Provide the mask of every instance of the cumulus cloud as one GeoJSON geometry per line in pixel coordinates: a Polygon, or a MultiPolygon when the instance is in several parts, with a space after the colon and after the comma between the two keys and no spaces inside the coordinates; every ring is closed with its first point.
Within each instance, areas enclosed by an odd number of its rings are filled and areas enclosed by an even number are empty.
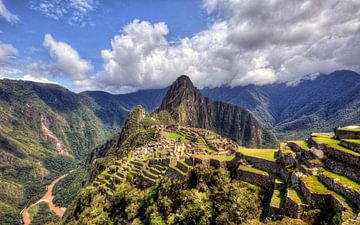
{"type": "Polygon", "coordinates": [[[54,75],[58,72],[64,75],[72,78],[76,80],[83,80],[87,78],[88,73],[92,71],[93,68],[90,62],[81,58],[77,51],[68,44],[67,43],[55,40],[50,34],[46,34],[44,38],[43,46],[48,49],[51,57],[55,62],[54,64],[49,64],[38,62],[29,65],[29,69],[33,71],[37,71],[44,74],[50,74],[54,75]]]}
{"type": "Polygon", "coordinates": [[[76,83],[94,89],[104,89],[115,92],[140,89],[165,87],[181,74],[188,74],[199,88],[226,85],[235,86],[253,84],[262,85],[277,82],[292,82],[310,74],[323,73],[328,73],[338,69],[350,69],[360,72],[360,64],[355,60],[359,58],[360,28],[360,2],[347,0],[341,1],[334,0],[318,1],[307,0],[303,1],[293,0],[204,0],[204,6],[210,16],[215,18],[215,22],[206,29],[188,38],[184,38],[174,43],[167,40],[166,36],[170,31],[165,23],[152,24],[146,21],[135,20],[123,28],[122,33],[114,37],[111,42],[111,49],[104,50],[100,53],[105,64],[103,70],[90,79],[83,82],[76,83]]]}
{"type": "Polygon", "coordinates": [[[0,0],[0,17],[1,17],[7,21],[7,22],[11,24],[15,24],[19,22],[20,20],[17,15],[12,14],[6,7],[3,1],[4,0],[0,0]]]}
{"type": "Polygon", "coordinates": [[[35,0],[31,0],[30,3],[31,9],[39,11],[45,15],[55,20],[59,20],[65,18],[66,18],[69,24],[73,25],[77,25],[84,26],[90,23],[89,21],[88,14],[96,9],[99,2],[96,0],[39,0],[41,1],[35,0]]]}
{"type": "Polygon", "coordinates": [[[10,44],[4,43],[0,43],[0,65],[4,65],[9,64],[9,58],[13,56],[17,56],[18,54],[18,49],[17,49],[13,46],[10,44]]]}
{"type": "Polygon", "coordinates": [[[28,74],[25,75],[19,78],[15,78],[18,80],[33,81],[31,82],[46,83],[56,84],[58,83],[50,80],[49,80],[45,77],[39,77],[28,74]]]}

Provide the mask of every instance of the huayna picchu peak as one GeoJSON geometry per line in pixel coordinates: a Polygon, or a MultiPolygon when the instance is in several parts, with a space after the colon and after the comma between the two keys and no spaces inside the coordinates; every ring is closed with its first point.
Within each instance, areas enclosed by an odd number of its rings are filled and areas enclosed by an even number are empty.
{"type": "Polygon", "coordinates": [[[276,139],[273,133],[262,128],[254,116],[248,111],[237,106],[218,101],[214,101],[208,97],[204,97],[200,91],[194,86],[189,77],[182,75],[171,85],[160,106],[157,110],[157,112],[164,111],[168,111],[172,116],[180,125],[208,129],[230,138],[243,145],[250,147],[275,146],[276,139]]]}

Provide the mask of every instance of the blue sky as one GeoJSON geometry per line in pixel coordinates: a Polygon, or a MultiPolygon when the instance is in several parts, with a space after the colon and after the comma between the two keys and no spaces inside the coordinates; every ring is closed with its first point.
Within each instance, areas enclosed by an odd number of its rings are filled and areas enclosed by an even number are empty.
{"type": "MultiPolygon", "coordinates": [[[[8,0],[4,0],[4,3],[10,12],[18,16],[21,21],[13,25],[5,20],[0,20],[0,41],[6,43],[10,43],[18,49],[20,57],[17,60],[18,63],[26,63],[30,60],[38,60],[51,61],[48,51],[43,46],[44,35],[49,33],[56,39],[67,43],[77,50],[81,57],[91,61],[96,70],[100,70],[102,65],[102,60],[100,54],[102,49],[110,48],[111,39],[117,34],[121,33],[121,28],[130,23],[135,19],[144,20],[154,23],[166,21],[167,25],[171,31],[167,37],[171,41],[175,41],[186,36],[190,36],[206,28],[208,21],[208,17],[205,12],[201,1],[197,0],[184,0],[180,1],[172,0],[124,0],[120,1],[108,0],[101,1],[101,4],[94,4],[94,10],[87,13],[82,20],[74,23],[70,22],[72,15],[71,11],[58,19],[54,19],[43,12],[35,9],[31,5],[43,3],[39,1],[8,0]]],[[[60,77],[57,82],[64,82],[60,77]]]]}
{"type": "Polygon", "coordinates": [[[140,89],[159,88],[169,85],[180,74],[188,74],[198,87],[236,86],[252,84],[259,85],[283,82],[296,82],[319,73],[329,73],[338,69],[349,69],[360,72],[360,65],[356,59],[360,58],[360,0],[329,0],[316,3],[310,0],[273,0],[115,0],[0,0],[0,78],[10,78],[59,83],[76,92],[86,90],[103,90],[115,93],[132,92],[140,89]]]}

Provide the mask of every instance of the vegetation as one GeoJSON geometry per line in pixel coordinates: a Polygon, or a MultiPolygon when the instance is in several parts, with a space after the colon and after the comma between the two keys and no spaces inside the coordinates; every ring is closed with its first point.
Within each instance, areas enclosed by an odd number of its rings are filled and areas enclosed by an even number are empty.
{"type": "Polygon", "coordinates": [[[169,132],[164,132],[164,133],[166,137],[174,140],[181,141],[187,143],[189,142],[189,139],[188,139],[184,136],[177,133],[169,132]]]}
{"type": "Polygon", "coordinates": [[[275,154],[278,150],[276,149],[253,149],[245,148],[241,147],[238,151],[243,154],[246,155],[260,158],[272,161],[276,161],[275,154]]]}
{"type": "Polygon", "coordinates": [[[313,137],[314,141],[318,142],[319,143],[325,144],[330,147],[344,152],[350,154],[354,155],[355,156],[360,156],[360,153],[344,147],[340,145],[340,140],[334,138],[322,136],[315,136],[317,137],[313,137]]]}
{"type": "Polygon", "coordinates": [[[279,190],[275,189],[273,193],[273,195],[271,199],[270,205],[278,208],[283,208],[285,205],[285,199],[286,201],[285,193],[279,190]]]}
{"type": "Polygon", "coordinates": [[[232,180],[228,172],[214,170],[204,167],[200,168],[196,167],[191,174],[189,186],[184,188],[178,181],[171,181],[166,178],[162,179],[158,184],[146,190],[137,189],[132,185],[126,182],[122,183],[115,192],[111,200],[112,206],[102,197],[95,194],[94,189],[85,189],[80,195],[77,208],[85,210],[69,212],[69,216],[72,213],[80,213],[75,216],[65,218],[64,223],[69,224],[241,224],[258,217],[260,212],[259,206],[260,202],[259,189],[246,183],[232,180]],[[91,205],[83,209],[82,205],[91,205]]]}
{"type": "Polygon", "coordinates": [[[203,159],[214,159],[222,161],[230,161],[235,158],[233,157],[235,156],[229,155],[194,155],[194,157],[197,157],[203,159]]]}
{"type": "Polygon", "coordinates": [[[58,206],[63,207],[67,207],[73,202],[81,188],[82,188],[84,183],[86,182],[88,174],[87,170],[84,168],[78,168],[59,181],[54,187],[53,190],[54,199],[53,202],[58,206]]]}
{"type": "Polygon", "coordinates": [[[254,167],[242,165],[240,165],[239,168],[241,170],[249,172],[256,173],[262,175],[269,176],[269,173],[265,171],[258,169],[254,167]]]}
{"type": "Polygon", "coordinates": [[[288,189],[288,197],[294,201],[295,202],[299,204],[304,204],[306,203],[305,199],[303,195],[300,191],[297,190],[292,188],[288,188],[287,191],[288,189]]]}
{"type": "Polygon", "coordinates": [[[307,143],[304,141],[299,140],[297,141],[287,141],[289,142],[287,143],[292,142],[296,144],[300,147],[305,150],[309,150],[310,149],[308,143],[307,143]]]}
{"type": "Polygon", "coordinates": [[[28,213],[29,213],[31,220],[31,225],[44,225],[44,224],[58,220],[58,218],[49,208],[48,204],[45,202],[41,202],[30,208],[28,213]]]}
{"type": "Polygon", "coordinates": [[[339,180],[341,183],[351,187],[356,190],[360,190],[360,184],[356,181],[352,179],[341,174],[335,173],[331,171],[327,170],[324,170],[323,173],[326,176],[335,179],[339,179],[339,180]]]}

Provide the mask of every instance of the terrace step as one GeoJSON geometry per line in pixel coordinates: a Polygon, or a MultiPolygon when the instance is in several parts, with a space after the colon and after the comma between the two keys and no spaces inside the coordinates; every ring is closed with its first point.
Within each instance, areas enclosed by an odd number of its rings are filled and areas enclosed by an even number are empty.
{"type": "Polygon", "coordinates": [[[272,196],[269,207],[268,216],[266,216],[274,220],[276,220],[282,218],[285,213],[285,208],[284,210],[286,199],[286,197],[284,191],[282,191],[275,189],[272,196]]]}
{"type": "MultiPolygon", "coordinates": [[[[341,205],[344,209],[342,212],[342,219],[345,221],[350,219],[356,217],[358,213],[358,209],[351,204],[347,198],[340,194],[335,192],[332,190],[316,176],[309,176],[307,177],[303,177],[300,179],[304,182],[311,193],[315,193],[317,195],[332,195],[341,205]]],[[[309,199],[307,199],[308,203],[309,199]]]]}
{"type": "Polygon", "coordinates": [[[142,171],[144,175],[152,179],[154,179],[154,180],[159,178],[159,176],[154,174],[149,171],[145,170],[142,171]]]}
{"type": "Polygon", "coordinates": [[[321,173],[319,177],[320,181],[326,184],[329,188],[338,193],[345,196],[346,197],[357,206],[358,209],[360,209],[360,183],[353,180],[343,175],[338,174],[331,172],[333,171],[326,170],[321,173]]]}
{"type": "Polygon", "coordinates": [[[358,139],[344,139],[342,140],[341,140],[339,144],[344,147],[360,153],[360,140],[358,139]]]}
{"type": "Polygon", "coordinates": [[[149,167],[149,171],[154,174],[159,175],[163,174],[162,173],[162,172],[153,167],[149,167]]]}
{"type": "Polygon", "coordinates": [[[176,167],[183,172],[186,173],[189,171],[189,166],[183,162],[181,161],[177,161],[176,167]]]}
{"type": "Polygon", "coordinates": [[[166,167],[162,167],[164,166],[154,164],[154,165],[151,166],[160,171],[165,171],[166,169],[166,167]]]}

